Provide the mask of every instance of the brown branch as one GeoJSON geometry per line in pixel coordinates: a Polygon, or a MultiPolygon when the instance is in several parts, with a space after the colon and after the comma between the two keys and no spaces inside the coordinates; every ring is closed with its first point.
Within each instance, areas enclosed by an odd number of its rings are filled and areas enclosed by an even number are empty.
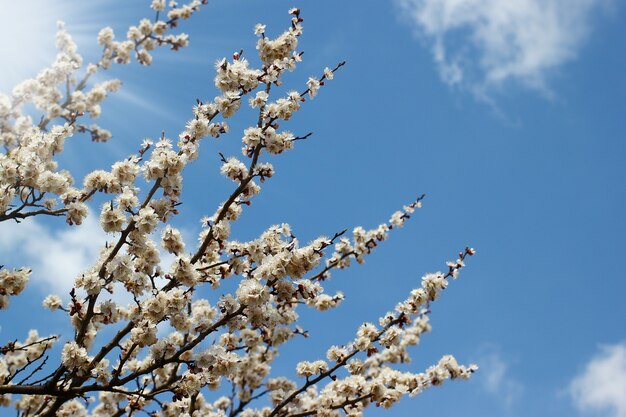
{"type": "MultiPolygon", "coordinates": [[[[6,377],[2,383],[7,384],[15,378],[19,374],[24,371],[32,364],[36,362],[44,356],[47,350],[48,349],[44,349],[36,358],[32,359],[27,359],[27,363],[19,368],[12,374],[6,377]]],[[[28,379],[36,372],[41,368],[43,364],[40,364],[39,366],[18,384],[19,385],[28,379]]],[[[45,360],[44,363],[45,365],[45,360]]]]}
{"type": "Polygon", "coordinates": [[[250,397],[248,400],[244,401],[240,401],[240,402],[237,407],[231,410],[229,414],[229,417],[234,417],[244,410],[245,406],[246,406],[251,402],[271,392],[270,390],[265,390],[255,395],[250,397]]]}
{"type": "MultiPolygon", "coordinates": [[[[20,220],[30,217],[38,215],[61,216],[66,214],[68,210],[67,208],[63,208],[55,210],[42,209],[24,213],[20,211],[27,207],[42,207],[42,206],[34,203],[41,200],[46,193],[42,193],[39,197],[34,198],[33,202],[29,203],[26,201],[19,207],[11,211],[12,212],[0,215],[0,222],[12,219],[19,223],[20,220]]],[[[80,200],[82,202],[86,201],[95,194],[96,190],[93,190],[83,196],[80,200]]],[[[33,189],[29,195],[33,193],[33,189]]]]}
{"type": "MultiPolygon", "coordinates": [[[[339,409],[343,409],[346,407],[368,400],[372,397],[372,394],[368,394],[360,397],[355,398],[351,400],[347,400],[341,404],[331,406],[330,409],[334,410],[339,409]]],[[[304,417],[312,415],[317,414],[319,410],[310,410],[298,413],[290,414],[285,417],[304,417]]]]}
{"type": "MultiPolygon", "coordinates": [[[[279,411],[290,403],[300,394],[306,391],[310,387],[316,384],[325,378],[329,377],[337,370],[345,365],[347,361],[362,351],[354,348],[354,350],[339,361],[332,367],[326,371],[321,373],[316,377],[312,379],[307,379],[306,383],[304,384],[298,389],[294,391],[286,398],[282,402],[277,405],[267,417],[273,417],[277,415],[279,411]]],[[[406,318],[405,314],[401,314],[391,321],[379,331],[376,337],[371,341],[374,342],[378,341],[391,327],[403,322],[406,318]]]]}

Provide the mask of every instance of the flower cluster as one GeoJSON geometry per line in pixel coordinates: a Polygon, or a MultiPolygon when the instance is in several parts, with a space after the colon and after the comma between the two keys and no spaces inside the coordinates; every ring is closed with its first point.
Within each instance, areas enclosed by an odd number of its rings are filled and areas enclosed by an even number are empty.
{"type": "MultiPolygon", "coordinates": [[[[103,28],[98,35],[98,42],[103,48],[102,55],[96,62],[85,65],[74,41],[60,22],[55,43],[59,51],[53,64],[39,73],[36,77],[17,84],[9,97],[0,93],[0,144],[8,151],[0,155],[0,221],[18,220],[37,215],[66,216],[69,224],[81,224],[87,213],[87,208],[83,203],[97,191],[120,192],[120,187],[132,185],[134,168],[127,169],[137,161],[115,167],[109,176],[90,175],[86,180],[84,190],[72,188],[75,181],[68,171],[60,170],[54,156],[63,151],[66,140],[77,133],[88,133],[93,141],[105,142],[112,136],[109,131],[95,124],[86,124],[81,121],[87,115],[94,119],[101,115],[101,105],[108,95],[122,87],[119,80],[108,80],[90,85],[89,81],[100,71],[108,69],[113,63],[125,64],[130,62],[132,54],[140,63],[148,65],[153,61],[149,52],[161,45],[168,45],[175,50],[188,45],[187,34],[168,34],[181,20],[190,18],[205,2],[194,0],[180,6],[170,1],[167,20],[160,19],[158,14],[166,9],[165,1],[153,1],[152,8],[158,13],[154,22],[144,18],[137,26],[130,26],[125,41],[116,41],[112,28],[103,28]],[[27,111],[30,103],[43,114],[37,123],[27,111]],[[61,122],[50,127],[51,122],[61,122]]],[[[118,224],[113,219],[113,228],[118,224]]]]}
{"type": "MultiPolygon", "coordinates": [[[[130,27],[124,40],[117,41],[111,28],[101,29],[97,40],[104,50],[98,63],[87,65],[85,77],[79,82],[74,76],[83,63],[71,38],[61,26],[57,42],[60,51],[54,66],[16,88],[11,98],[0,96],[0,139],[7,152],[0,155],[0,221],[19,220],[38,215],[65,216],[68,225],[81,225],[88,213],[88,204],[98,195],[102,200],[99,218],[101,229],[111,237],[91,267],[76,275],[69,302],[54,294],[43,299],[43,307],[67,316],[74,335],[63,339],[56,367],[45,366],[57,336],[42,338],[33,330],[24,342],[10,342],[0,349],[0,406],[14,406],[21,416],[123,416],[142,410],[153,416],[320,416],[359,415],[370,403],[389,408],[405,394],[415,395],[448,379],[467,379],[477,367],[460,365],[449,354],[423,373],[402,372],[393,365],[410,362],[409,351],[430,328],[428,317],[430,307],[475,251],[467,247],[446,271],[424,275],[420,286],[376,323],[363,323],[350,343],[329,348],[325,359],[304,360],[296,366],[297,381],[272,374],[272,365],[282,345],[296,337],[309,336],[298,324],[298,309],[308,307],[321,311],[339,306],[344,298],[343,292],[330,292],[324,287],[333,269],[347,268],[353,259],[360,264],[396,228],[400,228],[421,204],[422,196],[370,231],[356,226],[349,237],[344,231],[302,242],[289,224],[272,225],[252,240],[236,241],[231,224],[239,219],[266,182],[277,174],[270,159],[292,148],[311,135],[298,136],[281,128],[333,78],[344,62],[302,81],[302,89],[280,90],[285,72],[295,70],[304,53],[297,50],[303,31],[300,9],[290,9],[290,26],[275,38],[266,37],[266,25],[256,25],[258,58],[243,56],[243,50],[215,63],[217,96],[197,102],[191,118],[174,141],[165,136],[144,140],[137,154],[86,175],[79,187],[69,173],[59,169],[53,157],[64,149],[64,141],[75,133],[88,132],[95,141],[106,141],[111,134],[100,126],[82,124],[82,116],[97,117],[108,94],[120,88],[120,81],[107,81],[89,86],[90,76],[116,63],[127,64],[133,57],[144,66],[152,62],[151,51],[163,44],[175,49],[187,46],[187,35],[168,33],[181,20],[187,19],[205,3],[197,0],[181,5],[163,0],[151,0],[157,18],[130,27]],[[205,137],[219,138],[230,131],[225,119],[234,117],[245,102],[257,113],[252,124],[243,130],[241,157],[221,155],[221,174],[232,182],[232,191],[203,221],[196,248],[184,241],[184,233],[171,222],[179,213],[185,167],[197,159],[205,137]],[[33,103],[43,114],[38,125],[20,112],[23,103],[33,103]],[[208,394],[227,385],[233,394],[209,401],[208,394]],[[221,287],[220,298],[208,294],[221,287]],[[142,191],[139,184],[145,180],[150,186],[142,191]],[[58,87],[67,82],[67,95],[58,87]],[[264,404],[252,402],[266,396],[264,404]]],[[[8,297],[20,294],[26,285],[31,269],[0,269],[0,308],[8,308],[8,297]]]]}
{"type": "Polygon", "coordinates": [[[28,282],[31,270],[24,268],[16,269],[8,269],[0,268],[0,309],[7,308],[9,303],[9,296],[18,296],[24,289],[28,282]]]}
{"type": "Polygon", "coordinates": [[[422,373],[402,372],[392,368],[391,364],[411,362],[407,348],[418,343],[422,334],[430,330],[427,314],[431,311],[426,307],[446,288],[449,277],[456,278],[465,258],[476,253],[472,248],[466,248],[460,255],[457,261],[448,263],[449,271],[445,273],[428,274],[423,277],[421,287],[413,291],[406,300],[396,306],[395,310],[381,317],[378,324],[366,323],[360,326],[354,341],[344,347],[332,346],[326,354],[330,364],[322,360],[311,362],[305,361],[298,364],[296,370],[299,375],[307,377],[307,382],[294,392],[300,394],[300,402],[283,400],[273,410],[287,409],[287,414],[307,415],[315,409],[318,415],[338,416],[338,410],[345,408],[350,415],[360,415],[365,407],[371,403],[388,408],[400,400],[403,395],[414,396],[433,386],[438,386],[448,379],[468,379],[477,369],[477,365],[461,366],[452,355],[444,355],[439,362],[422,373]],[[310,387],[325,378],[332,380],[319,391],[310,387]],[[342,379],[337,376],[341,367],[348,371],[342,379]],[[365,359],[358,359],[357,355],[362,352],[366,353],[365,359]]]}

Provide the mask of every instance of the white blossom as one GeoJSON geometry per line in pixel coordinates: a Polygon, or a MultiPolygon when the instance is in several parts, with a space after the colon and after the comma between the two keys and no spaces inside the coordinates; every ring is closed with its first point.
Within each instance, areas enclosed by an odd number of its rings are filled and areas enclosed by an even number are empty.
{"type": "Polygon", "coordinates": [[[50,294],[52,295],[48,295],[43,301],[42,304],[44,307],[49,309],[53,311],[61,307],[62,306],[62,302],[61,298],[57,295],[50,294]]]}
{"type": "Polygon", "coordinates": [[[310,77],[308,81],[307,80],[307,85],[310,97],[313,98],[316,96],[319,90],[320,86],[320,81],[313,77],[310,77]]]}
{"type": "Polygon", "coordinates": [[[70,369],[85,368],[89,362],[90,359],[85,348],[81,347],[74,341],[70,341],[63,346],[61,357],[61,361],[64,366],[70,369]]]}
{"type": "MultiPolygon", "coordinates": [[[[297,136],[284,128],[308,102],[344,63],[332,70],[326,67],[321,78],[309,77],[304,86],[284,88],[285,72],[295,70],[304,57],[298,49],[304,21],[300,8],[289,9],[288,29],[271,39],[264,24],[254,26],[259,59],[239,53],[216,61],[213,81],[219,95],[196,101],[188,121],[172,136],[134,142],[136,152],[104,169],[91,170],[77,183],[59,155],[72,135],[87,135],[93,142],[107,142],[114,133],[91,121],[107,111],[106,99],[123,85],[119,79],[106,79],[105,72],[113,66],[133,62],[150,66],[159,55],[153,52],[163,45],[175,50],[188,46],[189,37],[176,29],[208,2],[200,0],[175,1],[151,0],[152,18],[143,18],[117,35],[107,26],[97,36],[101,56],[86,64],[68,31],[60,23],[56,40],[58,54],[51,66],[16,86],[10,95],[0,95],[0,220],[18,222],[32,216],[63,217],[69,225],[80,227],[91,208],[100,206],[99,225],[108,235],[93,263],[81,271],[65,294],[70,299],[48,294],[41,305],[68,322],[71,332],[62,335],[60,363],[52,364],[54,353],[49,351],[60,336],[41,337],[34,329],[24,338],[5,343],[0,360],[0,378],[5,381],[0,407],[15,407],[18,415],[52,415],[68,417],[98,417],[154,411],[163,417],[223,416],[228,413],[249,417],[276,415],[361,416],[369,404],[389,408],[405,396],[412,396],[449,379],[467,379],[478,367],[463,365],[449,354],[423,372],[408,371],[410,351],[431,328],[428,316],[432,302],[436,301],[476,251],[468,247],[442,271],[423,275],[421,283],[377,321],[361,323],[354,336],[326,349],[326,360],[308,358],[306,349],[296,366],[295,380],[277,374],[273,364],[284,342],[310,334],[298,324],[301,309],[325,310],[336,307],[345,299],[342,291],[329,292],[326,283],[333,271],[362,262],[421,206],[421,197],[392,214],[388,221],[370,229],[356,225],[351,233],[337,232],[333,237],[319,236],[304,244],[296,229],[285,223],[262,227],[252,240],[236,240],[243,223],[236,223],[252,208],[264,182],[280,174],[281,163],[272,160],[310,135],[297,136]],[[206,211],[196,245],[185,244],[180,214],[190,215],[195,190],[183,190],[183,179],[195,173],[188,165],[200,159],[203,138],[227,136],[230,128],[224,119],[253,113],[252,121],[243,127],[240,158],[221,154],[220,173],[236,183],[206,211]],[[258,407],[253,401],[258,393],[267,390],[267,402],[258,407]],[[227,387],[233,398],[211,394],[227,387]],[[244,99],[252,108],[237,114],[244,99]]],[[[23,294],[31,273],[30,267],[0,266],[0,309],[9,308],[10,298],[23,294]]],[[[220,188],[211,186],[208,199],[220,188]]],[[[86,162],[103,150],[93,150],[86,162]]]]}

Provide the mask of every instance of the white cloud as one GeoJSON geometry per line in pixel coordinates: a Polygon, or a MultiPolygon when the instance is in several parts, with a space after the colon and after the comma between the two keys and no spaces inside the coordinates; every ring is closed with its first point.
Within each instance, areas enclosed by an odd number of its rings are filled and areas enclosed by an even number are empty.
{"type": "Polygon", "coordinates": [[[480,371],[477,375],[482,382],[483,387],[485,391],[497,398],[508,408],[521,398],[524,388],[522,384],[511,376],[509,370],[509,365],[495,348],[491,347],[479,358],[478,362],[480,371]]]}
{"type": "Polygon", "coordinates": [[[101,246],[107,241],[107,236],[100,228],[96,219],[89,215],[81,226],[68,228],[51,229],[35,219],[30,219],[19,224],[11,222],[3,222],[0,237],[0,251],[5,259],[11,259],[13,264],[6,266],[19,267],[25,264],[33,269],[32,283],[43,285],[45,289],[54,291],[60,295],[66,296],[74,284],[74,280],[79,273],[87,270],[97,258],[101,246]]]}
{"type": "Polygon", "coordinates": [[[600,347],[601,351],[587,363],[583,372],[572,381],[569,387],[569,392],[576,407],[580,410],[610,412],[607,416],[620,417],[626,417],[626,343],[600,347]]]}
{"type": "Polygon", "coordinates": [[[609,0],[396,0],[406,17],[415,25],[418,35],[432,45],[432,53],[442,79],[448,84],[469,89],[479,95],[485,95],[509,81],[518,81],[529,87],[547,92],[546,77],[550,72],[565,63],[574,59],[589,31],[590,13],[599,5],[609,0]]]}

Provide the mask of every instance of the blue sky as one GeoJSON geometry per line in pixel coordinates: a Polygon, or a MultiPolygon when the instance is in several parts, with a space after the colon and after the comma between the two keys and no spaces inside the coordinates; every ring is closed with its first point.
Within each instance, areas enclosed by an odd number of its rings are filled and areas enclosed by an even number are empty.
{"type": "MultiPolygon", "coordinates": [[[[426,193],[424,204],[404,229],[398,230],[362,265],[335,273],[328,287],[342,289],[348,298],[340,308],[322,315],[303,314],[304,326],[313,333],[306,345],[296,341],[288,347],[275,369],[289,373],[297,359],[321,357],[329,345],[348,341],[362,320],[374,320],[402,299],[424,273],[439,270],[467,244],[479,252],[432,310],[433,330],[415,351],[412,369],[421,370],[449,352],[465,363],[477,362],[482,369],[471,382],[447,384],[396,406],[388,415],[472,416],[626,416],[626,342],[623,259],[626,248],[626,163],[626,53],[626,12],[620,1],[586,0],[438,0],[343,2],[322,0],[302,4],[305,31],[299,46],[306,52],[300,68],[286,79],[292,89],[303,85],[309,77],[344,59],[348,65],[287,124],[297,135],[313,131],[314,136],[283,156],[270,158],[277,172],[234,229],[237,239],[253,238],[270,225],[287,221],[302,241],[358,225],[374,227],[418,194],[426,193]]],[[[105,102],[99,123],[114,133],[109,144],[90,143],[86,137],[74,137],[59,162],[80,177],[93,168],[103,168],[135,151],[144,137],[176,136],[190,116],[194,100],[214,97],[213,62],[241,48],[254,63],[254,23],[267,23],[269,35],[278,34],[287,25],[290,2],[214,1],[180,29],[190,34],[191,46],[177,53],[158,52],[152,67],[115,67],[111,73],[124,81],[123,91],[105,102]]],[[[37,33],[26,24],[11,29],[33,38],[34,51],[11,52],[15,65],[0,86],[6,92],[9,79],[30,76],[54,56],[52,34],[56,18],[65,20],[86,59],[97,55],[95,36],[101,26],[110,25],[120,32],[149,13],[148,2],[84,2],[60,0],[42,16],[32,11],[37,33]]],[[[21,314],[25,322],[37,323],[42,311],[37,308],[44,294],[63,286],[61,278],[88,265],[99,244],[87,238],[98,232],[89,221],[81,231],[68,232],[62,220],[24,223],[43,242],[64,242],[72,249],[56,261],[43,261],[32,241],[12,226],[0,226],[0,253],[8,265],[33,262],[35,271],[26,301],[16,302],[11,314],[21,314]]],[[[181,216],[174,222],[193,238],[202,216],[211,213],[232,187],[219,173],[219,153],[239,155],[241,133],[253,120],[244,113],[230,122],[231,134],[203,146],[201,158],[187,169],[181,216]]],[[[4,316],[1,334],[15,338],[24,332],[4,316]]],[[[59,316],[46,324],[52,332],[63,327],[59,316]]]]}

